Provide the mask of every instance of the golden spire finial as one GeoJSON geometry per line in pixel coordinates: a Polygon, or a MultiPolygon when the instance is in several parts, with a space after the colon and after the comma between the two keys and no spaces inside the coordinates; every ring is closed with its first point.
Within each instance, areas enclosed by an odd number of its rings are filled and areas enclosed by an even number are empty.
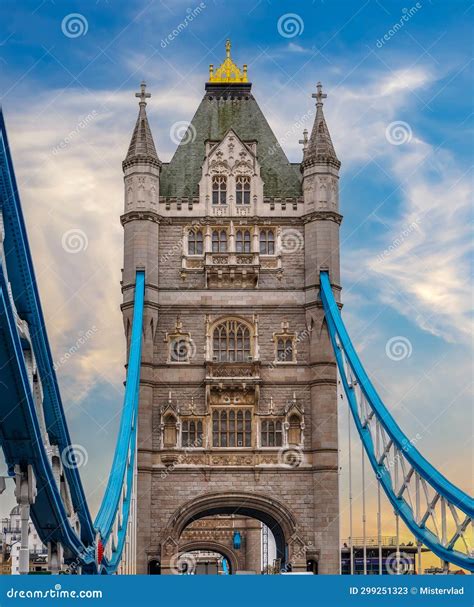
{"type": "Polygon", "coordinates": [[[214,71],[214,66],[210,63],[209,70],[209,82],[220,83],[239,83],[248,82],[247,69],[247,65],[244,65],[242,71],[232,60],[230,54],[231,48],[231,44],[230,40],[226,40],[226,58],[219,68],[214,71]]]}

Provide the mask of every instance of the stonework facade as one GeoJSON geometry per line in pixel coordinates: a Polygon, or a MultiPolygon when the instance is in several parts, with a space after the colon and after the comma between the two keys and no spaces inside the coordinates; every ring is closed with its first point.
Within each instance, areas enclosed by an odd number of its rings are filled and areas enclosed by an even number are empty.
{"type": "Polygon", "coordinates": [[[338,172],[340,168],[323,114],[322,91],[318,85],[314,126],[310,137],[305,136],[302,163],[290,164],[259,108],[247,81],[215,80],[206,84],[204,97],[172,160],[166,165],[158,157],[146,114],[145,86],[141,88],[138,119],[124,166],[125,176],[123,302],[125,336],[130,334],[136,269],[145,269],[146,281],[138,439],[138,573],[147,573],[150,561],[159,562],[162,573],[170,573],[183,546],[182,535],[190,524],[204,517],[235,514],[260,520],[273,531],[280,561],[295,570],[305,570],[307,560],[317,561],[319,573],[339,572],[338,467],[336,368],[319,297],[319,271],[328,269],[337,299],[340,292],[338,172]]]}

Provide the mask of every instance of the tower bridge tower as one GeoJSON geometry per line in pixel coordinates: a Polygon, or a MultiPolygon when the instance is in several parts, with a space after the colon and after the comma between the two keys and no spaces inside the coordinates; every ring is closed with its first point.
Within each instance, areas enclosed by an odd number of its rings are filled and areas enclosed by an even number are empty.
{"type": "Polygon", "coordinates": [[[339,292],[339,230],[338,173],[340,167],[324,116],[322,86],[317,84],[315,121],[309,138],[305,134],[302,163],[289,162],[253,96],[245,65],[241,70],[232,60],[228,41],[223,65],[211,69],[202,100],[170,163],[159,161],[146,113],[148,94],[143,83],[139,94],[139,115],[123,167],[125,184],[124,230],[123,313],[125,332],[129,338],[135,270],[145,269],[146,285],[138,435],[137,506],[137,572],[173,572],[182,549],[186,530],[194,521],[220,515],[256,518],[267,526],[275,538],[277,559],[294,570],[306,570],[308,560],[318,564],[319,573],[339,572],[338,469],[336,368],[319,297],[319,270],[328,268],[333,286],[339,292]]]}

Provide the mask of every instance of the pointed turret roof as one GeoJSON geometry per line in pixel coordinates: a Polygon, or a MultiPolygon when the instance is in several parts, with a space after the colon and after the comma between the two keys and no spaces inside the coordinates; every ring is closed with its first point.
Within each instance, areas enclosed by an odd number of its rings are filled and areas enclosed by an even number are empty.
{"type": "Polygon", "coordinates": [[[161,168],[161,162],[157,154],[146,112],[146,99],[151,97],[151,93],[146,93],[146,82],[141,82],[141,92],[134,94],[140,99],[139,106],[139,112],[137,120],[126,157],[123,163],[123,169],[132,164],[145,162],[153,164],[161,168]]]}
{"type": "Polygon", "coordinates": [[[323,111],[323,100],[328,96],[322,92],[322,85],[318,81],[317,88],[317,92],[311,96],[316,99],[316,115],[311,135],[304,150],[304,156],[302,164],[303,168],[313,165],[320,162],[328,162],[339,168],[341,164],[337,157],[326,122],[323,111]]]}

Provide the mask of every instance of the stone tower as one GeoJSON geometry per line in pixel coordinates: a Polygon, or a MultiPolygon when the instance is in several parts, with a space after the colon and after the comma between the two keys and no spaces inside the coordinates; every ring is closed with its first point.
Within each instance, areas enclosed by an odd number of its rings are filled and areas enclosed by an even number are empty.
{"type": "MultiPolygon", "coordinates": [[[[339,291],[339,253],[338,162],[323,114],[323,92],[318,83],[314,126],[309,140],[305,133],[302,164],[290,164],[253,96],[245,65],[241,71],[232,60],[228,41],[223,65],[211,69],[203,98],[170,163],[159,162],[146,114],[146,86],[138,93],[140,110],[128,153],[123,165],[125,177],[123,308],[125,332],[129,336],[135,270],[146,269],[145,316],[138,435],[138,527],[137,572],[175,573],[177,560],[186,548],[187,527],[199,520],[223,515],[256,519],[271,529],[281,565],[294,570],[306,570],[308,563],[320,573],[337,573],[339,565],[337,423],[336,369],[319,298],[319,270],[328,269],[337,295],[339,291]]],[[[197,548],[226,555],[226,546],[207,534],[197,548]]]]}

